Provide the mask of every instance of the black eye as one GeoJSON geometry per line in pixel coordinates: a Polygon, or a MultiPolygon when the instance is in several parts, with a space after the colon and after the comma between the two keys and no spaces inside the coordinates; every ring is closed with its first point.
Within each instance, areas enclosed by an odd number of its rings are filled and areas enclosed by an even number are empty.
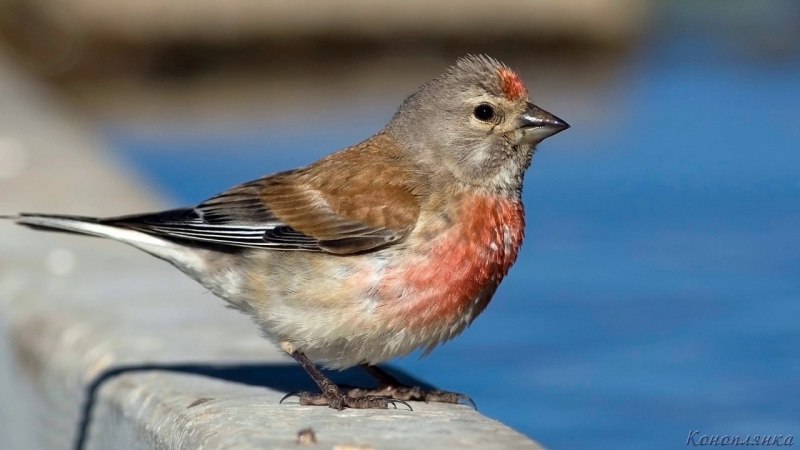
{"type": "Polygon", "coordinates": [[[495,111],[493,106],[489,104],[483,103],[475,108],[473,113],[475,117],[479,120],[486,122],[492,120],[495,116],[495,111]]]}

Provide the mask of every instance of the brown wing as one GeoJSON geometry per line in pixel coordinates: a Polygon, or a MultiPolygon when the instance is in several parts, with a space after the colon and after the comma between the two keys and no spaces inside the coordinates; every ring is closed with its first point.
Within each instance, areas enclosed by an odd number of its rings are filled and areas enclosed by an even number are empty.
{"type": "Polygon", "coordinates": [[[418,193],[409,187],[414,174],[388,136],[378,135],[354,148],[332,155],[305,169],[265,179],[261,199],[274,215],[293,229],[316,240],[320,248],[333,253],[354,253],[368,250],[401,240],[414,228],[419,214],[418,193]]]}
{"type": "Polygon", "coordinates": [[[419,212],[418,201],[411,189],[407,188],[410,171],[399,161],[391,146],[374,144],[374,138],[359,146],[324,159],[304,169],[281,173],[235,187],[202,203],[195,208],[170,211],[157,214],[110,219],[117,223],[144,231],[180,239],[220,245],[291,250],[323,251],[339,254],[350,254],[372,250],[402,240],[415,226],[419,212]]]}

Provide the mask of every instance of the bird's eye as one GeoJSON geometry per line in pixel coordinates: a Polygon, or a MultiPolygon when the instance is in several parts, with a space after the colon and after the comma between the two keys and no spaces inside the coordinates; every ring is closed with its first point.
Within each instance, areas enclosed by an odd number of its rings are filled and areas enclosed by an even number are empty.
{"type": "Polygon", "coordinates": [[[493,106],[486,103],[482,103],[475,108],[473,113],[475,117],[479,120],[486,122],[490,121],[495,118],[495,110],[493,106]]]}

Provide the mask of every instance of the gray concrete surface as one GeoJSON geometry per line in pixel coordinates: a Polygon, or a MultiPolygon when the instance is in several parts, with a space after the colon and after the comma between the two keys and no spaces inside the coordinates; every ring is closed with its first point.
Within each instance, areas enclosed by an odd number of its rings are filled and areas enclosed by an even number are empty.
{"type": "MultiPolygon", "coordinates": [[[[223,303],[165,263],[117,243],[75,236],[37,232],[0,221],[0,443],[7,449],[67,449],[81,442],[86,449],[198,449],[297,448],[296,432],[312,426],[319,442],[311,448],[540,448],[535,442],[466,406],[414,404],[416,410],[357,411],[276,404],[287,390],[310,387],[301,371],[260,336],[247,318],[223,307],[223,303]]],[[[41,87],[28,81],[0,55],[0,214],[27,211],[109,215],[159,208],[156,197],[121,168],[90,132],[90,126],[53,101],[41,87]]]]}

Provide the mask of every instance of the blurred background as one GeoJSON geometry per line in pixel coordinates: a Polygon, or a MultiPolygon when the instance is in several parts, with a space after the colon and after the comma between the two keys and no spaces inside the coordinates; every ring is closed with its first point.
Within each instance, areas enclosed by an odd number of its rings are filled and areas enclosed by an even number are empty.
{"type": "MultiPolygon", "coordinates": [[[[536,103],[569,122],[573,128],[541,145],[526,180],[527,236],[521,256],[485,313],[465,334],[421,360],[417,354],[394,363],[399,367],[440,387],[470,394],[482,411],[552,448],[674,448],[684,446],[691,430],[724,435],[800,435],[800,121],[800,2],[571,0],[555,2],[479,1],[402,2],[349,0],[300,2],[181,0],[170,1],[2,0],[0,4],[0,52],[46,85],[51,96],[98,131],[117,162],[135,172],[175,206],[195,203],[236,183],[311,162],[332,151],[364,139],[384,126],[404,97],[466,53],[489,53],[521,72],[536,103]]],[[[11,173],[13,155],[0,147],[0,176],[11,173]]]]}

